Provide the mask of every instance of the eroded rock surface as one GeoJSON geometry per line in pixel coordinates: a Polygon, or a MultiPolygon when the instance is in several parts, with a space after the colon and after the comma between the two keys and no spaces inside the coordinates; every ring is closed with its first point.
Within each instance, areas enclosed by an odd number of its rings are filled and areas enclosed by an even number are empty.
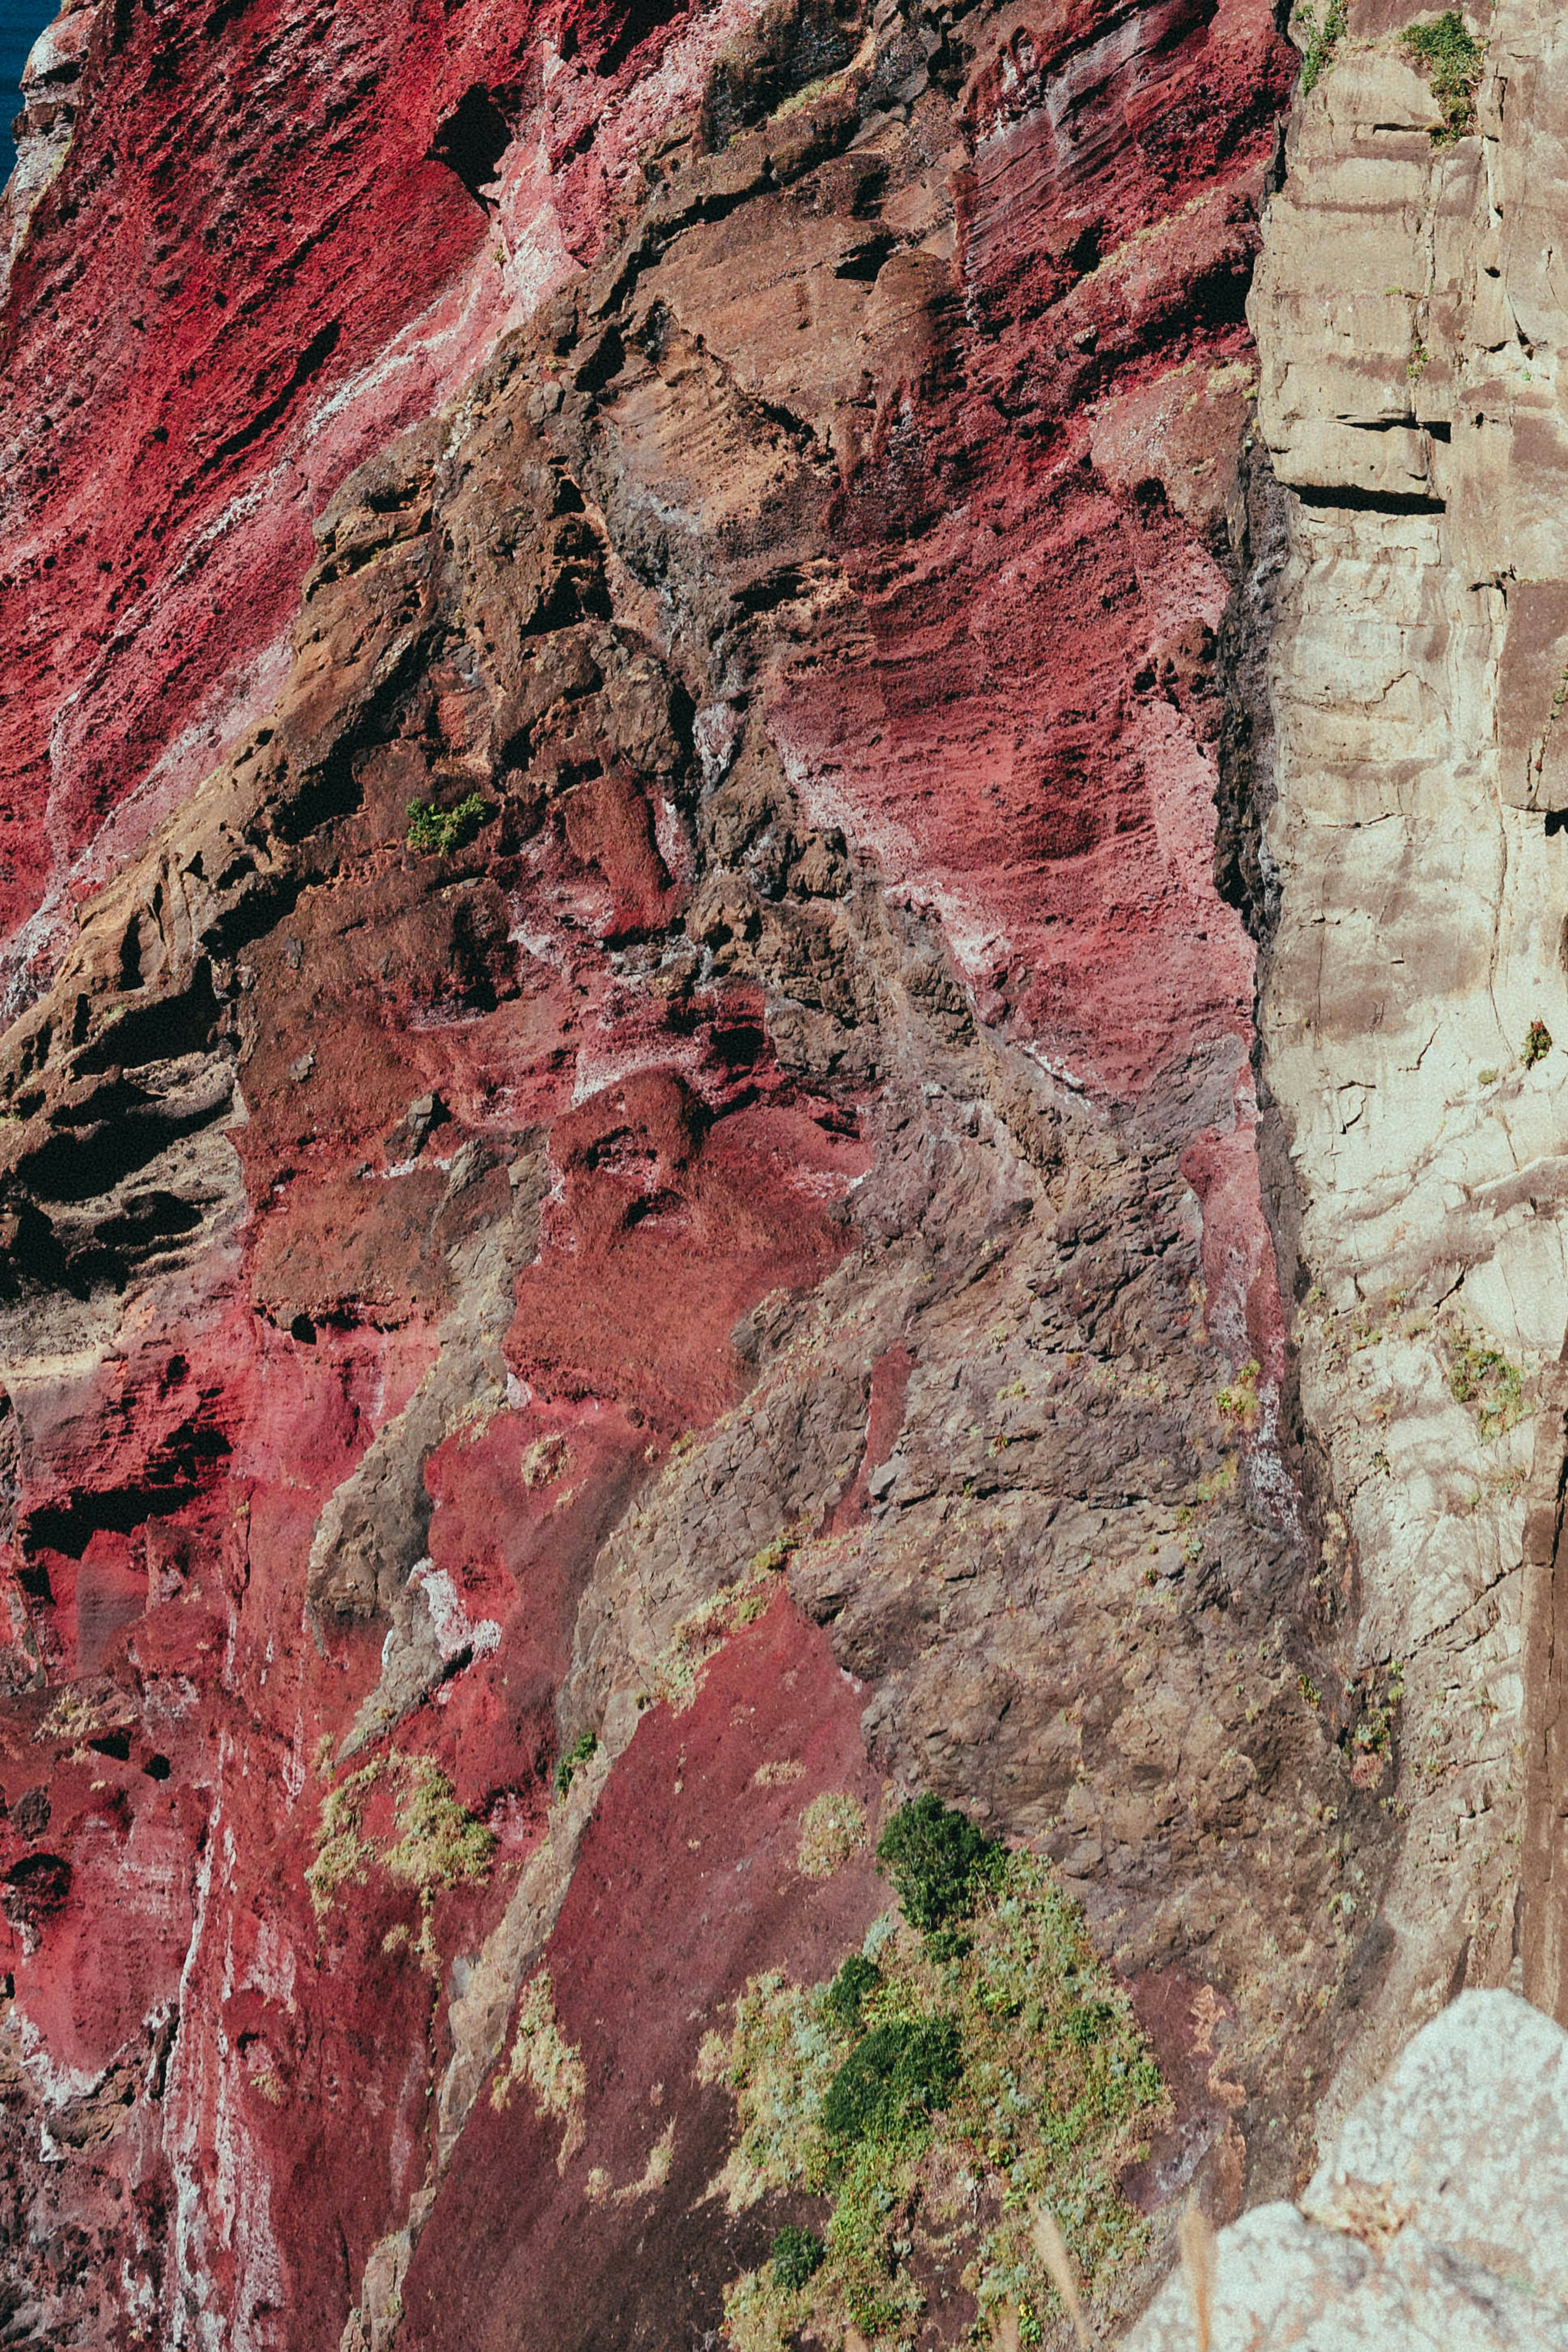
{"type": "MultiPolygon", "coordinates": [[[[1460,431],[1458,337],[1493,317],[1492,246],[1476,242],[1484,170],[1522,169],[1488,80],[1482,137],[1434,148],[1396,27],[1360,24],[1276,142],[1297,65],[1262,1],[1026,9],[95,17],[5,310],[15,499],[9,905],[18,980],[0,1047],[1,1906],[9,1937],[1,2228],[17,2342],[660,2347],[712,2341],[726,2289],[814,2207],[712,2196],[735,2130],[733,2105],[697,2071],[759,1970],[828,1977],[888,1905],[865,1844],[803,1868],[802,1819],[818,1798],[852,1804],[869,1832],[915,1789],[1058,1867],[1129,1991],[1171,2093],[1125,2191],[1152,2218],[1139,2257],[1103,2287],[1106,2325],[1147,2296],[1194,2184],[1223,2217],[1294,2189],[1325,2080],[1347,2084],[1466,1971],[1495,1983],[1512,1969],[1518,1802],[1509,1786],[1531,1393],[1560,1288],[1551,1213],[1552,1053],[1460,1088],[1463,1055],[1501,1066],[1556,1000],[1547,935],[1552,697],[1514,764],[1493,722],[1504,607],[1552,647],[1548,599],[1510,604],[1531,501],[1494,493],[1460,431]],[[1341,377],[1308,363],[1323,303],[1359,302],[1382,217],[1359,244],[1322,219],[1387,204],[1420,291],[1378,297],[1341,377]],[[294,220],[268,126],[319,124],[321,165],[294,220]],[[172,90],[213,170],[161,195],[172,90]],[[90,386],[74,366],[90,314],[108,320],[90,386]],[[121,201],[160,206],[131,262],[121,201]]],[[[940,2293],[922,2272],[905,2335],[961,2342],[1005,2288],[986,2268],[1004,2153],[975,2182],[940,2293]]],[[[1549,1566],[1556,1464],[1547,1416],[1531,1555],[1549,1566]]],[[[1543,406],[1532,364],[1492,404],[1519,434],[1543,406]]],[[[887,2220],[912,2279],[929,2249],[918,2214],[887,2220]]]]}
{"type": "MultiPolygon", "coordinates": [[[[1417,2034],[1387,2078],[1356,2105],[1297,2207],[1281,2203],[1260,2207],[1220,2234],[1215,2250],[1212,2342],[1217,2352],[1261,2342],[1316,2347],[1357,2341],[1405,2352],[1439,2343],[1458,2352],[1550,2352],[1568,2342],[1568,2276],[1563,2261],[1564,2068],[1568,2037],[1538,2011],[1506,1991],[1467,1992],[1417,2034]]],[[[1186,2278],[1172,2281],[1127,2342],[1127,2352],[1174,2352],[1191,2344],[1195,2315],[1186,2278]]]]}
{"type": "Polygon", "coordinates": [[[1458,1982],[1504,1982],[1518,1954],[1533,1996],[1561,2004],[1556,1871],[1558,1759],[1545,1757],[1550,1690],[1526,1700],[1525,1614],[1535,1612],[1534,1681],[1552,1653],[1555,1524],[1563,1454],[1557,1375],[1566,1296],[1560,1192],[1564,986],[1557,736],[1564,662],[1560,294],[1549,257],[1563,203],[1559,25],[1550,10],[1503,5],[1472,40],[1473,108],[1461,135],[1448,136],[1398,11],[1361,9],[1293,121],[1251,303],[1261,358],[1258,422],[1286,493],[1290,556],[1271,656],[1277,797],[1262,839],[1280,897],[1260,1008],[1266,1085],[1283,1129],[1295,1195],[1286,1215],[1303,1416],[1327,1447],[1343,1527],[1323,1569],[1355,1617],[1361,1675],[1401,1670],[1407,1752],[1398,1794],[1410,1823],[1386,1907],[1395,1958],[1358,2065],[1375,2070],[1458,1982]],[[1526,1780],[1540,1787],[1529,1868],[1519,1868],[1526,1780]]]}

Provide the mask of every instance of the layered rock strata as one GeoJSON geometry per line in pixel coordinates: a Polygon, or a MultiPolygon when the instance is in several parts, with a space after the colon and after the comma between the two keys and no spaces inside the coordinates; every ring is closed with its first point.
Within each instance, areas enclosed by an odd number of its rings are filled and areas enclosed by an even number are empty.
{"type": "Polygon", "coordinates": [[[1399,1800],[1409,1822],[1387,1909],[1394,1960],[1360,2065],[1375,2068],[1458,1983],[1506,1981],[1517,1959],[1531,1994],[1562,2012],[1558,1768],[1552,1727],[1553,1546],[1563,1461],[1558,1375],[1565,1304],[1560,1147],[1565,1004],[1558,735],[1568,643],[1558,484],[1565,442],[1556,356],[1563,320],[1551,254],[1563,197],[1558,26],[1547,11],[1503,5],[1469,48],[1473,107],[1454,135],[1399,12],[1361,9],[1293,121],[1251,303],[1261,361],[1258,423],[1286,494],[1290,551],[1271,658],[1277,798],[1262,835],[1281,908],[1260,1003],[1265,1073],[1295,1180],[1289,1216],[1303,1412],[1328,1449],[1344,1539],[1335,1562],[1364,1675],[1400,1669],[1408,1746],[1399,1800]],[[1523,1619],[1535,1615],[1527,1694],[1523,1619]]]}
{"type": "MultiPolygon", "coordinates": [[[[1493,998],[1498,1066],[1551,1010],[1540,930],[1552,705],[1514,766],[1490,716],[1500,614],[1460,577],[1442,467],[1467,463],[1426,278],[1398,374],[1309,369],[1305,341],[1374,263],[1319,219],[1397,162],[1416,284],[1426,203],[1462,274],[1479,157],[1514,131],[1435,147],[1391,26],[1357,25],[1293,121],[1248,331],[1246,303],[1294,58],[1262,5],[905,9],[530,18],[382,19],[93,16],[69,137],[17,251],[3,329],[13,389],[13,1024],[0,1046],[5,1511],[5,2228],[16,2341],[296,2346],[661,2345],[706,2337],[794,2205],[717,2198],[736,2111],[698,2055],[759,1971],[826,1978],[890,1901],[862,1842],[805,1867],[802,1819],[824,1797],[868,1831],[917,1788],[1053,1860],[1134,1998],[1171,2095],[1130,2195],[1155,2218],[1143,2262],[1102,2283],[1105,2321],[1146,2294],[1194,2182],[1222,2216],[1310,2170],[1321,2084],[1457,1979],[1508,1976],[1516,1872],[1503,1804],[1526,1468],[1522,1376],[1555,1280],[1533,1182],[1472,1154],[1549,1155],[1551,1054],[1448,1115],[1458,1036],[1482,1038],[1480,998],[1420,1049],[1375,957],[1493,998]],[[1418,796],[1440,703],[1474,749],[1418,796]],[[1457,1791],[1487,1801],[1452,1867],[1430,1856],[1457,1791]],[[294,206],[268,140],[287,122],[318,157],[294,206]],[[1474,1752],[1427,1761],[1458,1695],[1479,1702],[1474,1752]],[[1392,800],[1371,851],[1342,855],[1356,792],[1392,800]],[[214,173],[171,176],[174,115],[214,173]],[[1432,856],[1458,878],[1434,950],[1432,856]]],[[[954,2242],[912,2209],[897,2237],[932,2345],[976,2325],[1006,2180],[994,2155],[954,2242]]],[[[1466,529],[1507,530],[1505,500],[1479,489],[1466,529]]]]}

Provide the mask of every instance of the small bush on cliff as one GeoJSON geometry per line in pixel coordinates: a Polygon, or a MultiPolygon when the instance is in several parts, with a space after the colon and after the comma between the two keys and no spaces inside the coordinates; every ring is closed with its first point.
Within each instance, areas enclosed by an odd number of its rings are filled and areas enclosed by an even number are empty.
{"type": "Polygon", "coordinates": [[[1258,1391],[1260,1365],[1257,1360],[1249,1360],[1242,1367],[1233,1381],[1219,1389],[1216,1397],[1217,1410],[1222,1417],[1235,1420],[1249,1431],[1255,1425],[1260,1409],[1258,1391]]]}
{"type": "Polygon", "coordinates": [[[578,1768],[591,1759],[598,1749],[597,1736],[591,1730],[585,1730],[579,1735],[570,1750],[558,1760],[555,1776],[555,1786],[558,1796],[564,1798],[570,1790],[578,1768]]]}
{"type": "Polygon", "coordinates": [[[1301,88],[1303,94],[1310,94],[1331,65],[1337,47],[1347,28],[1348,0],[1330,0],[1321,24],[1310,0],[1295,11],[1291,24],[1302,45],[1301,88]]]}
{"type": "Polygon", "coordinates": [[[1122,2197],[1117,2179],[1166,2113],[1166,2093],[1123,1990],[1089,1941],[1081,1916],[1045,1863],[990,1848],[984,1869],[967,1874],[966,1949],[950,1960],[934,1956],[934,1937],[888,1914],[829,1983],[802,1989],[775,1971],[751,1980],[737,2005],[732,2036],[708,2035],[699,2060],[699,2080],[727,2085],[737,2102],[739,2138],[718,2185],[735,2213],[776,2192],[821,2196],[822,2261],[810,2271],[765,2263],[726,2294],[727,2335],[736,2352],[778,2352],[802,2335],[827,2347],[842,2343],[850,2327],[886,2347],[913,2344],[921,2327],[925,2277],[959,2268],[986,2324],[1007,2305],[1047,2317],[1061,2315],[1051,2273],[1030,2231],[1030,2208],[1042,2200],[1059,2218],[1090,2300],[1113,2318],[1148,2230],[1122,2197]]]}
{"type": "Polygon", "coordinates": [[[969,1909],[976,1895],[1005,1859],[1002,1849],[988,1838],[963,1814],[946,1806],[928,1791],[898,1810],[885,1827],[876,1849],[877,1866],[896,1889],[910,1924],[922,1930],[937,1930],[969,1909]]]}
{"type": "Polygon", "coordinates": [[[1449,1347],[1449,1387],[1456,1401],[1475,1409],[1482,1439],[1490,1440],[1512,1429],[1522,1416],[1522,1371],[1500,1350],[1475,1341],[1460,1332],[1449,1347]]]}
{"type": "Polygon", "coordinates": [[[1446,145],[1476,130],[1475,93],[1481,76],[1483,47],[1469,34],[1458,12],[1450,9],[1431,24],[1410,27],[1402,37],[1402,46],[1430,83],[1442,117],[1441,125],[1431,133],[1434,145],[1446,145]]]}
{"type": "Polygon", "coordinates": [[[771,2261],[776,2283],[785,2294],[794,2294],[808,2284],[824,2261],[826,2250],[821,2238],[811,2231],[787,2224],[777,2234],[772,2246],[771,2261]]]}
{"type": "Polygon", "coordinates": [[[1531,1067],[1543,1059],[1552,1049],[1552,1038],[1545,1024],[1538,1018],[1531,1021],[1521,1046],[1520,1058],[1525,1067],[1531,1067]]]}
{"type": "Polygon", "coordinates": [[[473,792],[449,810],[440,810],[433,803],[409,802],[407,845],[416,852],[447,856],[466,845],[476,835],[489,811],[482,795],[473,792]]]}

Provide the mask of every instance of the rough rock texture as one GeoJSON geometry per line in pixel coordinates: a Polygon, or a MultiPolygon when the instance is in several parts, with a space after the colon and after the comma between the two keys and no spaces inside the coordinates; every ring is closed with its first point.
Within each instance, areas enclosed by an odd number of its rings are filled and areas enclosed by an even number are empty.
{"type": "MultiPolygon", "coordinates": [[[[1300,2203],[1261,2206],[1219,2234],[1215,2252],[1213,2352],[1260,2344],[1317,2347],[1360,2342],[1405,2352],[1440,2344],[1456,2352],[1552,2352],[1568,2342],[1568,2275],[1561,2219],[1568,2194],[1568,2036],[1537,2011],[1506,1991],[1470,1992],[1421,2030],[1387,2078],[1354,2106],[1300,2203]]],[[[1188,2352],[1195,2322],[1187,2281],[1175,2279],[1126,2342],[1127,2352],[1188,2352]]]]}
{"type": "Polygon", "coordinates": [[[57,18],[29,60],[21,159],[6,196],[13,285],[0,330],[0,375],[10,388],[5,422],[4,750],[0,753],[0,916],[13,1013],[57,961],[75,905],[118,869],[282,684],[313,519],[352,467],[458,388],[497,333],[600,249],[607,207],[637,173],[637,150],[700,95],[712,57],[760,5],[735,0],[710,12],[515,10],[489,0],[450,13],[423,0],[402,16],[354,3],[313,8],[268,0],[218,18],[89,4],[57,18]]]}
{"type": "MultiPolygon", "coordinates": [[[[801,1813],[823,1793],[882,1811],[923,1787],[1053,1859],[1133,1994],[1174,2093],[1172,2122],[1127,2185],[1156,2226],[1103,2318],[1149,2292],[1190,2184],[1224,2217],[1311,2170],[1314,2104],[1458,1979],[1509,1977],[1518,1828],[1508,1781],[1528,1431],[1484,1339],[1550,1343],[1552,1056],[1460,1101],[1454,1056],[1550,1024],[1545,754],[1489,782],[1499,614],[1527,559],[1447,540],[1511,527],[1495,485],[1437,511],[1443,466],[1472,463],[1442,359],[1319,370],[1312,337],[1390,240],[1324,225],[1400,138],[1416,283],[1425,204],[1480,316],[1477,137],[1434,151],[1389,26],[1360,26],[1293,121],[1249,327],[1245,309],[1295,59],[1262,0],[622,11],[308,12],[280,0],[238,11],[86,12],[76,79],[39,53],[8,306],[6,904],[16,990],[0,1054],[0,1792],[8,2000],[0,2034],[0,2211],[11,2343],[371,2349],[705,2343],[786,2211],[706,2199],[734,2121],[695,2057],[758,1969],[827,1975],[888,1899],[862,1849],[821,1883],[799,1868],[801,1813]],[[541,1998],[582,2089],[541,2111],[513,2077],[541,1998]],[[394,1844],[433,1790],[495,1840],[394,1844]],[[1433,1855],[1459,1794],[1479,1825],[1433,1855]],[[1399,947],[1421,1020],[1378,966],[1399,947]]],[[[1547,1415],[1532,1538],[1548,1601],[1557,1471],[1547,1415]]],[[[1520,172],[1529,121],[1486,85],[1490,142],[1520,172]]],[[[977,2318],[967,2290],[927,2312],[922,2340],[957,2343],[977,2318]]],[[[1514,362],[1513,428],[1544,407],[1514,362]]]]}
{"type": "Polygon", "coordinates": [[[1559,484],[1567,445],[1557,366],[1564,320],[1550,242],[1563,208],[1562,28],[1551,10],[1503,4],[1488,22],[1470,132],[1434,140],[1435,95],[1399,39],[1402,11],[1353,8],[1348,35],[1293,122],[1251,302],[1261,357],[1258,420],[1286,495],[1290,554],[1271,654],[1276,799],[1263,835],[1281,907],[1261,998],[1262,1067],[1293,1182],[1282,1190],[1303,1414],[1325,1447],[1338,1510],[1322,1573],[1357,1627],[1354,1661],[1364,1679],[1403,1666],[1406,1835],[1385,1906],[1393,1960],[1359,2057],[1338,2095],[1346,2097],[1458,1983],[1506,1981],[1517,1956],[1530,1993],[1563,2015],[1560,1759],[1552,1748],[1555,1527],[1563,1455],[1559,1373],[1566,1300],[1560,1171],[1565,1004],[1558,734],[1568,635],[1559,484]],[[1535,1788],[1521,1892],[1526,1780],[1535,1788]]]}

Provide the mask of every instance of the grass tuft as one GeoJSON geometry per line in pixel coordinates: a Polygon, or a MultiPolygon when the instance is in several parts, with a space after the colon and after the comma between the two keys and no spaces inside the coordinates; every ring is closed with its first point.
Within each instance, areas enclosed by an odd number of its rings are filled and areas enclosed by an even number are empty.
{"type": "Polygon", "coordinates": [[[1409,27],[1401,37],[1401,45],[1430,83],[1442,120],[1431,134],[1434,146],[1448,145],[1476,130],[1475,96],[1482,70],[1483,46],[1469,34],[1458,12],[1450,9],[1432,23],[1409,27]]]}
{"type": "Polygon", "coordinates": [[[480,793],[471,793],[449,810],[439,810],[434,803],[413,801],[408,803],[407,846],[417,852],[448,856],[467,845],[475,838],[489,814],[487,804],[480,793]]]}

